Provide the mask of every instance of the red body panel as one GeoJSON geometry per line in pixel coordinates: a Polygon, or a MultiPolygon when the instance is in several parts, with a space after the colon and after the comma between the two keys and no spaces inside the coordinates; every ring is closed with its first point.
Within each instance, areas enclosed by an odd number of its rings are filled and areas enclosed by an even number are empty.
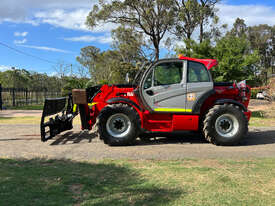
{"type": "MultiPolygon", "coordinates": [[[[199,118],[214,105],[215,101],[219,99],[231,99],[239,102],[243,104],[247,107],[249,102],[250,94],[247,94],[248,100],[242,102],[240,94],[239,89],[233,86],[230,87],[226,86],[217,86],[214,88],[216,92],[208,98],[204,103],[201,108],[200,114],[195,115],[193,114],[164,113],[151,113],[143,107],[138,98],[135,94],[133,87],[125,88],[121,88],[114,85],[113,86],[103,85],[101,89],[101,92],[97,94],[93,100],[96,104],[90,107],[89,114],[89,123],[91,127],[96,123],[96,118],[101,110],[107,105],[108,105],[107,101],[113,98],[119,97],[128,99],[138,105],[142,110],[134,106],[136,105],[131,104],[135,109],[138,113],[141,121],[141,127],[147,131],[156,132],[167,132],[189,130],[198,130],[199,126],[199,118]]],[[[249,120],[252,112],[247,111],[245,114],[249,120]]],[[[124,103],[129,104],[129,103],[121,101],[116,102],[117,103],[124,103]]]]}
{"type": "Polygon", "coordinates": [[[193,130],[195,131],[198,130],[199,115],[173,115],[173,131],[193,130]]]}
{"type": "Polygon", "coordinates": [[[212,68],[213,67],[218,65],[218,61],[214,59],[199,59],[188,57],[184,57],[186,56],[179,55],[179,59],[183,60],[187,60],[199,62],[205,65],[205,66],[208,70],[212,68]]]}
{"type": "MultiPolygon", "coordinates": [[[[234,100],[242,104],[247,108],[248,106],[251,94],[250,92],[247,95],[246,93],[247,100],[243,101],[242,100],[239,89],[235,86],[234,85],[229,87],[227,86],[214,86],[215,94],[211,95],[203,104],[201,108],[201,113],[204,113],[215,104],[216,101],[220,99],[229,99],[234,100]]],[[[248,87],[249,89],[250,90],[250,87],[248,87]]]]}

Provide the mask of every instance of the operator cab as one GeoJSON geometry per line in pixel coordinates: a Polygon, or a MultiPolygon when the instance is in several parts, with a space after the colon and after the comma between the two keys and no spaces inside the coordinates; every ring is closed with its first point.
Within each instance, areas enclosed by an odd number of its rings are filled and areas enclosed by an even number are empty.
{"type": "Polygon", "coordinates": [[[177,59],[163,59],[158,61],[149,68],[143,75],[140,82],[139,89],[140,95],[143,103],[150,112],[166,112],[195,113],[197,112],[195,107],[199,102],[200,99],[212,92],[214,87],[211,75],[209,69],[217,64],[216,60],[205,60],[195,59],[181,56],[177,59]]]}

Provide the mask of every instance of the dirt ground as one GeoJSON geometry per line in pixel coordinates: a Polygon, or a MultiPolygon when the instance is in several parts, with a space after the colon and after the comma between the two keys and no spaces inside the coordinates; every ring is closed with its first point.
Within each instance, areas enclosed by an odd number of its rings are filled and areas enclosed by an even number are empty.
{"type": "Polygon", "coordinates": [[[42,111],[40,110],[3,110],[1,111],[0,112],[0,117],[27,117],[25,116],[31,117],[29,116],[41,117],[42,113],[42,111]]]}
{"type": "Polygon", "coordinates": [[[159,159],[164,160],[190,158],[254,158],[275,157],[275,127],[267,128],[251,128],[247,137],[240,146],[229,147],[215,146],[206,142],[199,137],[191,133],[185,133],[174,137],[153,139],[148,142],[144,142],[137,140],[136,145],[132,146],[116,147],[111,147],[106,145],[96,137],[94,133],[86,133],[81,131],[78,124],[73,131],[69,131],[57,136],[54,140],[50,140],[46,143],[40,142],[39,125],[0,125],[0,157],[3,158],[63,158],[77,160],[88,160],[115,159],[159,159]]]}
{"type": "Polygon", "coordinates": [[[275,102],[271,102],[264,100],[259,100],[254,99],[250,100],[249,106],[249,110],[254,111],[264,111],[262,112],[268,111],[268,112],[272,111],[274,113],[270,114],[270,115],[275,117],[275,102]]]}
{"type": "MultiPolygon", "coordinates": [[[[136,144],[132,146],[122,147],[110,147],[99,140],[93,132],[84,132],[80,130],[80,126],[76,125],[72,131],[65,132],[59,135],[54,139],[44,143],[40,141],[40,129],[38,124],[36,125],[16,124],[18,125],[0,125],[0,158],[66,158],[76,160],[98,160],[107,158],[112,159],[159,159],[166,160],[171,159],[194,158],[254,158],[275,157],[275,127],[250,127],[248,135],[239,146],[229,147],[216,146],[208,143],[203,139],[192,133],[184,133],[168,138],[163,137],[154,139],[148,142],[137,140],[136,144]]],[[[7,110],[5,111],[0,111],[0,117],[29,116],[41,116],[41,111],[18,111],[7,110]]],[[[252,100],[250,106],[252,110],[263,110],[271,106],[266,102],[256,100],[252,100]]]]}

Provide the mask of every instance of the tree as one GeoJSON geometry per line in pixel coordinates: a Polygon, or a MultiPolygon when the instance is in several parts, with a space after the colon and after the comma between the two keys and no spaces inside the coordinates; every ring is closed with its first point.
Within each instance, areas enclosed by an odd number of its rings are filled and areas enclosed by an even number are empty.
{"type": "Polygon", "coordinates": [[[251,51],[251,47],[248,40],[244,37],[241,38],[236,36],[227,34],[227,35],[217,41],[216,45],[211,45],[210,39],[205,40],[201,43],[196,42],[193,40],[185,42],[188,44],[189,49],[184,47],[175,49],[177,53],[198,58],[207,59],[218,59],[219,65],[211,70],[215,81],[229,81],[238,80],[238,81],[246,79],[251,80],[256,78],[255,73],[257,73],[258,68],[259,56],[257,51],[251,51]]]}
{"type": "Polygon", "coordinates": [[[217,42],[217,44],[214,50],[213,56],[218,60],[219,64],[213,71],[214,77],[216,81],[228,81],[237,80],[239,81],[244,79],[249,80],[255,78],[255,73],[257,70],[257,64],[259,61],[259,56],[257,51],[252,52],[250,49],[250,45],[248,40],[243,37],[242,38],[231,35],[227,35],[217,42]]]}
{"type": "Polygon", "coordinates": [[[73,76],[69,76],[64,78],[65,83],[62,89],[62,95],[67,95],[72,92],[72,89],[81,89],[86,88],[86,85],[89,80],[87,79],[89,78],[78,78],[73,76]]]}
{"type": "Polygon", "coordinates": [[[179,47],[175,49],[176,53],[179,54],[183,54],[186,56],[203,59],[214,58],[216,58],[212,55],[214,55],[214,49],[215,49],[211,44],[210,40],[208,39],[206,40],[205,40],[201,43],[197,43],[196,41],[192,40],[185,40],[185,45],[188,45],[185,47],[179,47]],[[188,48],[190,49],[187,49],[188,48]]]}
{"type": "Polygon", "coordinates": [[[115,50],[119,51],[119,54],[123,62],[127,62],[130,63],[135,64],[140,61],[145,61],[147,58],[146,52],[149,48],[147,46],[145,41],[144,40],[144,36],[142,33],[138,32],[131,28],[127,28],[123,26],[121,26],[116,29],[112,30],[112,37],[113,41],[111,47],[115,50]]]}
{"type": "MultiPolygon", "coordinates": [[[[219,25],[220,21],[218,16],[216,16],[212,18],[212,22],[210,23],[208,31],[204,31],[203,34],[203,41],[209,39],[207,40],[211,40],[211,43],[214,44],[220,39],[227,30],[228,25],[227,24],[219,25]]],[[[200,43],[202,43],[201,41],[200,43]]]]}
{"type": "Polygon", "coordinates": [[[98,71],[99,69],[97,63],[99,61],[100,55],[100,49],[97,48],[92,46],[88,46],[81,49],[80,56],[77,57],[77,60],[80,64],[88,69],[91,75],[91,79],[95,84],[99,82],[99,74],[103,71],[98,71]]]}
{"type": "Polygon", "coordinates": [[[144,49],[146,46],[142,34],[130,28],[120,27],[112,31],[112,35],[113,41],[112,46],[113,50],[101,51],[98,48],[91,46],[86,47],[81,49],[81,55],[77,57],[77,61],[84,67],[88,68],[90,72],[92,80],[89,83],[89,85],[93,85],[91,83],[97,84],[108,83],[125,83],[125,77],[128,72],[130,79],[132,79],[137,71],[137,67],[140,62],[146,61],[144,49]]]}
{"type": "Polygon", "coordinates": [[[191,37],[195,29],[199,24],[199,22],[200,18],[198,14],[200,13],[200,6],[197,0],[184,0],[178,1],[180,0],[175,0],[176,9],[176,13],[178,13],[178,17],[176,19],[175,29],[173,33],[180,39],[186,39],[191,40],[191,37]]]}
{"type": "Polygon", "coordinates": [[[246,25],[244,20],[239,18],[237,18],[234,23],[233,26],[233,27],[229,33],[227,34],[231,35],[235,35],[234,36],[242,38],[242,37],[246,38],[247,36],[247,32],[248,30],[247,25],[246,25]]]}
{"type": "Polygon", "coordinates": [[[252,50],[258,50],[260,57],[260,62],[261,72],[267,72],[274,65],[274,61],[275,47],[274,48],[275,43],[274,36],[274,32],[273,28],[267,25],[256,25],[258,26],[249,27],[248,30],[248,38],[250,42],[252,50]]]}
{"type": "Polygon", "coordinates": [[[174,0],[116,0],[112,1],[102,0],[98,4],[94,6],[92,10],[89,14],[86,22],[88,26],[92,29],[98,24],[103,22],[108,23],[114,23],[119,25],[123,25],[131,28],[139,32],[144,32],[144,34],[148,36],[154,48],[155,59],[159,59],[160,51],[160,43],[166,33],[174,24],[174,15],[175,17],[174,0]]]}
{"type": "Polygon", "coordinates": [[[218,19],[216,15],[217,9],[215,9],[215,7],[216,3],[220,1],[218,0],[175,0],[176,9],[176,13],[178,14],[176,17],[176,24],[175,29],[173,33],[180,39],[184,39],[191,40],[192,36],[192,35],[197,27],[199,26],[200,35],[199,38],[201,44],[205,37],[209,35],[209,34],[206,35],[204,28],[208,23],[209,25],[209,19],[212,18],[215,22],[218,19]]]}
{"type": "Polygon", "coordinates": [[[215,20],[213,21],[217,21],[217,17],[216,15],[217,9],[215,9],[215,5],[221,0],[200,0],[199,15],[199,21],[200,31],[200,35],[199,39],[201,44],[205,38],[204,39],[205,34],[204,27],[209,23],[209,19],[211,18],[215,20]]]}

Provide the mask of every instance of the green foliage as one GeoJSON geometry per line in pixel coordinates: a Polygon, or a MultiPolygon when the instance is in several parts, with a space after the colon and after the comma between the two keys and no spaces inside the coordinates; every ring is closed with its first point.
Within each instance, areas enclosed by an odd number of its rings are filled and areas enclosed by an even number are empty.
{"type": "Polygon", "coordinates": [[[230,81],[235,80],[239,81],[244,79],[251,80],[255,78],[255,72],[257,68],[257,64],[259,61],[259,56],[257,51],[251,52],[250,47],[248,40],[243,37],[237,37],[233,35],[227,35],[216,42],[216,46],[212,46],[210,40],[206,40],[201,43],[198,43],[192,40],[186,42],[185,40],[186,46],[182,48],[178,47],[176,50],[177,53],[197,58],[210,58],[217,59],[219,63],[217,67],[212,69],[212,73],[215,81],[230,81]]]}
{"type": "Polygon", "coordinates": [[[81,56],[77,57],[77,60],[84,66],[88,67],[91,74],[91,79],[88,85],[94,85],[106,83],[110,84],[117,83],[125,83],[125,77],[128,72],[133,77],[135,73],[135,67],[134,63],[124,62],[120,52],[116,50],[112,50],[102,51],[102,52],[98,49],[94,47],[89,46],[89,47],[82,48],[81,52],[81,56]]]}
{"type": "Polygon", "coordinates": [[[262,90],[258,89],[254,89],[252,90],[251,91],[251,97],[252,99],[256,99],[257,92],[258,93],[262,90]]]}
{"type": "Polygon", "coordinates": [[[62,89],[62,95],[66,96],[73,91],[71,90],[73,89],[82,89],[86,88],[86,84],[87,84],[89,80],[86,78],[79,78],[71,76],[67,77],[65,77],[64,80],[65,84],[62,89]]]}
{"type": "MultiPolygon", "coordinates": [[[[256,25],[258,26],[249,27],[248,30],[247,35],[251,45],[251,48],[258,51],[260,56],[260,61],[259,63],[260,67],[260,71],[262,74],[269,71],[274,63],[275,59],[275,29],[267,25],[256,25]]],[[[262,80],[266,77],[262,76],[262,80]]]]}
{"type": "Polygon", "coordinates": [[[228,35],[224,37],[219,41],[218,41],[214,51],[214,55],[220,64],[214,70],[214,77],[216,81],[230,81],[235,80],[239,81],[245,79],[249,80],[253,79],[256,66],[259,60],[259,56],[257,51],[251,52],[248,40],[242,37],[243,38],[228,35]]]}
{"type": "Polygon", "coordinates": [[[177,47],[175,50],[177,54],[182,54],[185,56],[187,56],[195,58],[205,59],[210,58],[214,58],[214,49],[215,49],[211,44],[210,40],[205,40],[201,43],[197,43],[196,41],[192,40],[185,40],[184,42],[186,46],[184,47],[177,47]]]}
{"type": "Polygon", "coordinates": [[[146,46],[143,40],[143,35],[140,34],[129,28],[120,27],[112,31],[112,37],[114,41],[112,45],[113,50],[101,51],[97,48],[92,46],[85,47],[81,49],[81,53],[79,57],[77,57],[77,61],[85,67],[89,69],[91,76],[91,81],[89,85],[103,84],[105,83],[109,84],[118,83],[125,83],[125,77],[128,72],[130,79],[133,79],[137,71],[137,67],[139,63],[146,61],[145,55],[142,48],[146,46]]]}
{"type": "Polygon", "coordinates": [[[35,72],[28,71],[24,69],[14,69],[12,70],[8,70],[4,72],[0,72],[0,84],[2,84],[2,87],[9,88],[26,88],[31,91],[44,91],[42,90],[51,91],[61,91],[62,86],[60,78],[52,76],[48,76],[47,74],[43,74],[35,72]]]}

